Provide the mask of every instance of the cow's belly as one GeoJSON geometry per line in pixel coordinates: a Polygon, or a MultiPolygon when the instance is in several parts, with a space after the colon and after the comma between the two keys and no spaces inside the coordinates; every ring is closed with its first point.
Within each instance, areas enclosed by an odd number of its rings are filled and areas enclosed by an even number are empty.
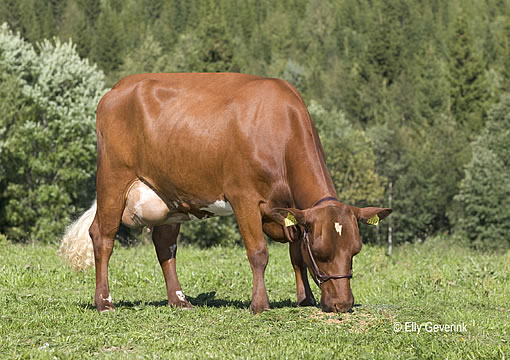
{"type": "Polygon", "coordinates": [[[170,207],[149,187],[141,181],[137,180],[131,186],[128,191],[125,206],[122,217],[122,222],[127,226],[133,228],[137,228],[145,226],[156,226],[166,224],[174,224],[192,220],[197,220],[214,216],[225,216],[232,215],[233,211],[229,203],[223,200],[218,200],[199,209],[184,209],[179,206],[178,202],[171,202],[176,207],[170,207]]]}

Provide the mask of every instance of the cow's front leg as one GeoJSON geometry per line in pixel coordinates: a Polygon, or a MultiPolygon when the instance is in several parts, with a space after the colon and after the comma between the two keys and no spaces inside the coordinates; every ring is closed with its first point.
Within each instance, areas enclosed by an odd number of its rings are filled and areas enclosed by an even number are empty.
{"type": "Polygon", "coordinates": [[[248,207],[244,204],[240,204],[237,208],[234,204],[234,209],[247,254],[253,274],[253,288],[251,306],[252,312],[256,314],[269,309],[269,302],[264,281],[264,274],[268,261],[268,252],[262,229],[262,219],[258,206],[248,207]]]}
{"type": "Polygon", "coordinates": [[[316,301],[311,290],[308,280],[306,264],[304,262],[301,250],[301,241],[297,241],[289,244],[291,262],[293,266],[295,272],[296,280],[297,302],[299,306],[312,306],[316,305],[316,301]]]}
{"type": "Polygon", "coordinates": [[[183,294],[182,289],[177,276],[176,267],[177,238],[181,224],[176,224],[174,225],[162,225],[153,228],[152,237],[155,247],[158,259],[162,269],[165,280],[169,305],[189,309],[192,307],[183,294]]]}

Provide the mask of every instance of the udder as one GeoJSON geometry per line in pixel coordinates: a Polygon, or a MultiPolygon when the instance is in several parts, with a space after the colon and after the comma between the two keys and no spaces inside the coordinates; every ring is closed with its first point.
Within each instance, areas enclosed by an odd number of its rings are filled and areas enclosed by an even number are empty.
{"type": "MultiPolygon", "coordinates": [[[[166,222],[170,215],[170,210],[163,200],[150,188],[142,182],[137,179],[130,188],[127,195],[126,205],[122,217],[122,222],[127,226],[133,228],[137,228],[145,226],[155,226],[160,225],[166,222]]],[[[185,214],[179,214],[185,216],[185,214]]]]}
{"type": "Polygon", "coordinates": [[[185,204],[180,207],[178,202],[173,201],[169,208],[165,202],[148,186],[140,180],[136,180],[131,186],[128,191],[126,202],[122,217],[122,223],[131,228],[139,228],[145,226],[156,226],[164,224],[173,224],[180,223],[192,220],[197,220],[214,216],[228,216],[233,214],[233,210],[228,201],[222,200],[218,200],[211,202],[205,202],[201,208],[197,206],[192,208],[189,204],[185,204]]]}

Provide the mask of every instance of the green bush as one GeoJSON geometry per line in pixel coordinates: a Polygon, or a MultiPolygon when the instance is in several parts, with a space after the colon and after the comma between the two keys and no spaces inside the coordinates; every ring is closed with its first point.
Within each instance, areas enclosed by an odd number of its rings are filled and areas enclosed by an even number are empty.
{"type": "Polygon", "coordinates": [[[46,40],[39,44],[37,50],[12,31],[5,24],[0,27],[0,101],[2,109],[0,151],[0,230],[16,241],[37,240],[47,242],[55,241],[73,216],[89,205],[95,193],[94,178],[96,158],[94,113],[97,103],[104,92],[103,74],[85,60],[80,59],[73,44],[46,40]]]}

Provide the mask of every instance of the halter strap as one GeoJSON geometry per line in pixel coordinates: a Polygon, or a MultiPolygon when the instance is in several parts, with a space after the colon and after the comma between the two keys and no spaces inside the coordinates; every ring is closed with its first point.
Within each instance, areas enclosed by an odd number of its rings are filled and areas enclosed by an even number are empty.
{"type": "Polygon", "coordinates": [[[339,202],[339,201],[336,197],[328,196],[329,197],[325,197],[321,199],[314,203],[315,204],[311,206],[314,207],[325,201],[329,201],[330,200],[339,202]]]}
{"type": "MultiPolygon", "coordinates": [[[[352,272],[348,274],[344,275],[328,275],[322,272],[319,268],[315,260],[311,250],[310,243],[307,230],[304,228],[303,237],[303,241],[310,259],[313,274],[311,274],[314,281],[320,287],[325,282],[331,279],[340,279],[345,278],[350,279],[354,276],[352,272]]],[[[335,201],[339,202],[338,198],[331,196],[327,196],[317,201],[312,207],[314,207],[325,201],[335,201]]]]}
{"type": "Polygon", "coordinates": [[[328,275],[323,273],[318,267],[312,253],[308,236],[308,233],[305,228],[303,238],[304,243],[307,250],[308,255],[310,259],[312,267],[312,275],[311,273],[313,279],[319,287],[325,282],[331,279],[340,279],[345,278],[350,279],[354,276],[352,272],[348,274],[344,275],[328,275]]]}

